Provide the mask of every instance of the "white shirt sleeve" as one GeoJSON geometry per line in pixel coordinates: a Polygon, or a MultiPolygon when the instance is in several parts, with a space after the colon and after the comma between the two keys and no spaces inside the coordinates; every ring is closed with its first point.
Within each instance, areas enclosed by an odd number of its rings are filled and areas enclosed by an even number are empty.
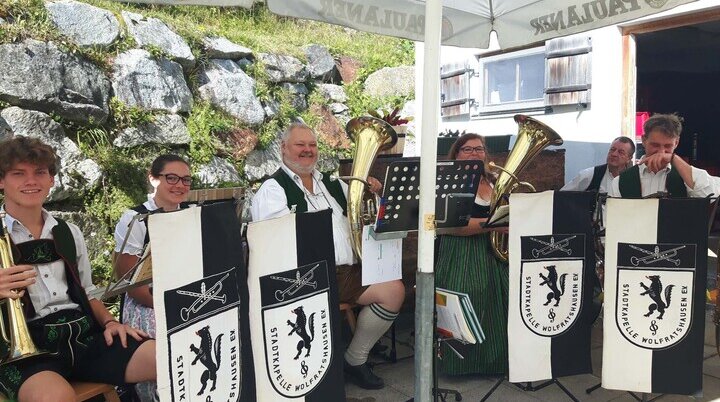
{"type": "Polygon", "coordinates": [[[250,210],[253,221],[257,221],[284,216],[290,213],[287,203],[287,198],[284,190],[276,180],[272,179],[268,179],[263,183],[254,196],[252,200],[250,210]]]}
{"type": "MultiPolygon", "coordinates": [[[[140,256],[143,249],[147,228],[144,222],[136,221],[133,225],[127,238],[127,241],[122,252],[124,254],[140,256]]],[[[115,251],[119,253],[128,232],[129,225],[137,214],[137,212],[133,210],[127,210],[122,216],[116,226],[114,234],[115,242],[115,251]]]]}
{"type": "Polygon", "coordinates": [[[560,191],[585,191],[590,184],[594,173],[594,167],[580,171],[578,175],[569,182],[562,187],[560,191]]]}
{"type": "Polygon", "coordinates": [[[707,171],[691,166],[694,185],[692,189],[686,185],[688,196],[696,198],[703,198],[713,194],[718,195],[718,180],[712,176],[709,175],[707,171]]]}
{"type": "Polygon", "coordinates": [[[95,291],[96,287],[92,282],[92,270],[89,259],[87,248],[83,234],[77,226],[71,223],[67,223],[72,233],[76,248],[79,277],[82,286],[88,295],[95,291]]]}

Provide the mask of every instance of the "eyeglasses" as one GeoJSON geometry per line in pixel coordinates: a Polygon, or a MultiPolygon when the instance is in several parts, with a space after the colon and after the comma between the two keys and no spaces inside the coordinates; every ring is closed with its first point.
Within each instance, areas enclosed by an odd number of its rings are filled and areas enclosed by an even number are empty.
{"type": "Polygon", "coordinates": [[[175,174],[159,174],[159,176],[164,176],[168,184],[173,185],[177,184],[180,181],[182,181],[182,184],[186,186],[190,186],[192,183],[192,177],[190,176],[181,177],[175,174]]]}
{"type": "Polygon", "coordinates": [[[473,147],[466,146],[468,147],[461,147],[459,150],[465,154],[480,153],[486,152],[485,151],[485,147],[481,146],[473,147]]]}

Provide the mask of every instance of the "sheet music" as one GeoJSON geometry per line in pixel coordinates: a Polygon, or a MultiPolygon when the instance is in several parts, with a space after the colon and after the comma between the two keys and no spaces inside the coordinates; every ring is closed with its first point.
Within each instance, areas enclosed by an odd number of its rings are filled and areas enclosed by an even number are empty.
{"type": "Polygon", "coordinates": [[[362,253],[363,257],[362,266],[362,285],[364,286],[400,279],[402,278],[402,239],[376,240],[370,234],[370,225],[363,227],[362,242],[362,253]]]}
{"type": "Polygon", "coordinates": [[[140,259],[141,261],[130,279],[130,283],[134,284],[143,281],[152,279],[152,257],[150,251],[150,244],[145,249],[141,258],[140,259]]]}

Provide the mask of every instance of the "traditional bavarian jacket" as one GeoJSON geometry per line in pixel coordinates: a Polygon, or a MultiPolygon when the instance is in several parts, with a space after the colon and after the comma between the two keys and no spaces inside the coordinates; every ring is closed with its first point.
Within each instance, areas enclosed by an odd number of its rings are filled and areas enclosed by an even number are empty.
{"type": "Polygon", "coordinates": [[[668,192],[671,197],[692,197],[701,198],[713,194],[718,194],[717,181],[704,170],[692,167],[692,175],[695,187],[690,189],[670,163],[665,169],[655,173],[650,172],[645,164],[633,166],[614,179],[608,193],[610,197],[639,198],[660,192],[668,192]]]}
{"type": "Polygon", "coordinates": [[[40,239],[34,239],[29,230],[19,221],[7,214],[4,221],[13,243],[13,252],[16,264],[32,264],[37,272],[36,282],[28,287],[26,291],[31,303],[27,303],[27,295],[24,308],[27,321],[32,321],[61,310],[78,309],[86,313],[94,322],[94,316],[89,304],[88,294],[96,289],[91,280],[91,268],[83,234],[77,226],[55,218],[43,209],[42,214],[44,221],[40,239]]]}
{"type": "Polygon", "coordinates": [[[607,193],[614,178],[607,168],[607,164],[603,164],[580,171],[578,175],[562,187],[560,191],[597,191],[600,193],[607,193]]]}
{"type": "Polygon", "coordinates": [[[280,169],[262,184],[253,198],[250,209],[253,220],[256,221],[279,217],[289,214],[293,209],[297,213],[321,210],[332,208],[333,239],[335,248],[336,265],[352,265],[355,260],[350,240],[351,236],[349,222],[346,216],[347,200],[347,185],[339,180],[332,179],[328,173],[324,174],[316,170],[312,171],[313,181],[313,190],[307,190],[302,183],[300,177],[291,170],[283,163],[280,169]]]}

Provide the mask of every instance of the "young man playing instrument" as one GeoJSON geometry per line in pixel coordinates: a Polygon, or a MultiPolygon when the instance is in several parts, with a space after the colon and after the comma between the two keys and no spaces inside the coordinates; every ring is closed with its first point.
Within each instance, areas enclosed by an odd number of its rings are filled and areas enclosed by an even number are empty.
{"type": "Polygon", "coordinates": [[[52,217],[42,206],[53,184],[56,172],[57,158],[52,148],[36,139],[17,136],[0,143],[0,189],[4,194],[4,204],[0,210],[4,214],[3,231],[8,230],[15,266],[0,268],[0,298],[22,299],[24,313],[32,339],[38,348],[52,353],[0,365],[0,391],[8,397],[22,401],[75,401],[75,394],[68,381],[73,380],[119,384],[156,380],[155,340],[146,340],[146,333],[119,323],[108,311],[100,300],[88,298],[87,294],[96,288],[91,281],[91,270],[84,238],[77,226],[52,217]]]}

